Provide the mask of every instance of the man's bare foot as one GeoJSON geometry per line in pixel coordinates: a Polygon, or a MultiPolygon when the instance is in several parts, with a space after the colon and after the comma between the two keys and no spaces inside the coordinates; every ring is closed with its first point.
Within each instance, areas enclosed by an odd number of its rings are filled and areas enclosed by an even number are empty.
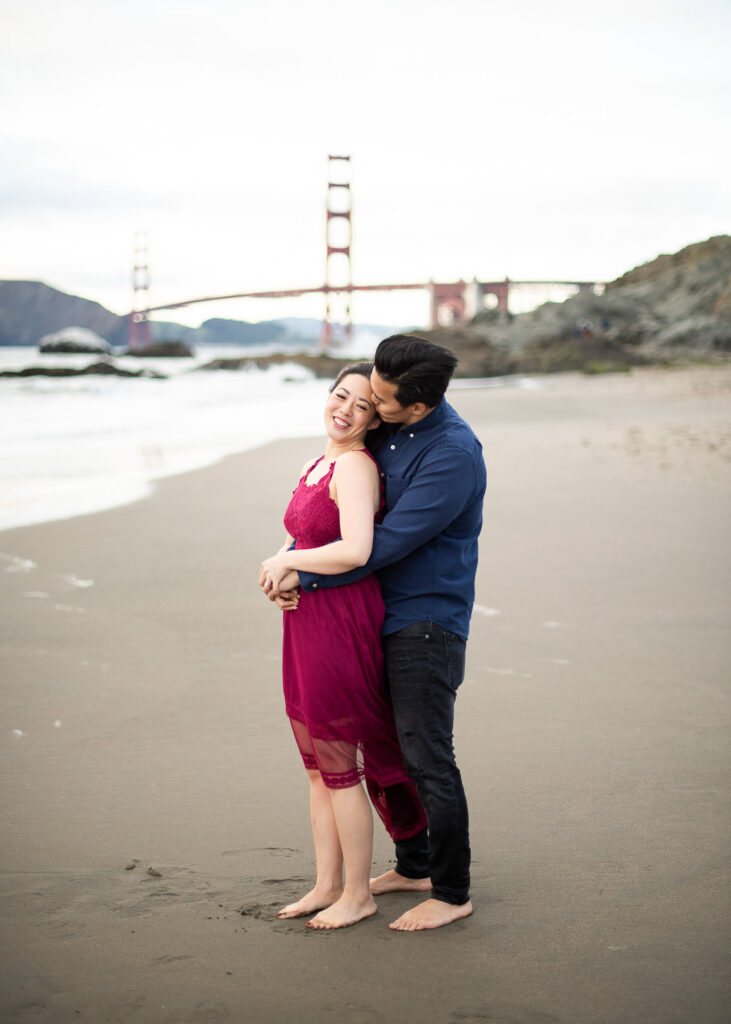
{"type": "Polygon", "coordinates": [[[469,900],[466,904],[455,905],[431,898],[411,909],[389,925],[392,930],[411,931],[434,929],[444,926],[471,915],[473,911],[472,904],[469,900]]]}
{"type": "Polygon", "coordinates": [[[350,926],[376,913],[377,909],[375,901],[369,896],[364,900],[359,900],[343,895],[339,900],[318,914],[306,924],[308,928],[319,930],[330,929],[336,929],[350,926]]]}
{"type": "Polygon", "coordinates": [[[295,918],[311,914],[330,906],[342,895],[342,889],[327,889],[315,887],[298,901],[282,908],[275,916],[279,919],[295,918]]]}
{"type": "Polygon", "coordinates": [[[400,891],[430,891],[432,887],[431,878],[412,879],[400,875],[393,868],[380,876],[370,879],[370,887],[372,895],[381,895],[385,893],[400,891]]]}

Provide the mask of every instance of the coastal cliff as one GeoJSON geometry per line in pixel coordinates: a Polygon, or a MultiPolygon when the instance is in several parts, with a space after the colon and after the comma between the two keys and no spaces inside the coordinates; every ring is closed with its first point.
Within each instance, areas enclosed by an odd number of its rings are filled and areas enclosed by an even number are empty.
{"type": "Polygon", "coordinates": [[[673,255],[663,255],[628,272],[607,285],[602,294],[582,290],[562,303],[546,303],[531,312],[512,316],[492,310],[479,313],[471,322],[417,333],[454,351],[460,358],[459,376],[476,377],[525,372],[620,369],[637,365],[662,364],[679,360],[724,358],[731,350],[731,236],[721,235],[686,247],[673,255]]]}

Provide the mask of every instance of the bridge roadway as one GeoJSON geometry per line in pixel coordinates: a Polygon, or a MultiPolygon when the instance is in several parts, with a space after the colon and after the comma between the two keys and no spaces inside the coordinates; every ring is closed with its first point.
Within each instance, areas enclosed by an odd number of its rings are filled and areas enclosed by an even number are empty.
{"type": "Polygon", "coordinates": [[[593,287],[599,282],[515,280],[506,279],[498,282],[468,282],[462,281],[443,283],[434,282],[397,284],[351,284],[340,286],[323,285],[305,288],[249,292],[239,292],[230,294],[206,296],[147,307],[146,309],[132,311],[128,316],[137,317],[159,311],[177,309],[196,304],[242,298],[279,298],[296,297],[308,294],[345,293],[374,291],[425,290],[431,291],[433,296],[456,299],[459,295],[463,303],[466,290],[471,287],[477,287],[482,295],[491,294],[498,296],[500,308],[507,308],[507,297],[510,288],[520,285],[555,285],[577,287],[581,289],[593,287]]]}

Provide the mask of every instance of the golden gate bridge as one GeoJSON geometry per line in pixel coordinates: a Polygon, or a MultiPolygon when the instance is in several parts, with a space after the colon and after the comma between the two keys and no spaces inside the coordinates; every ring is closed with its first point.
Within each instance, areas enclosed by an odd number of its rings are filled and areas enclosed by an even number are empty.
{"type": "Polygon", "coordinates": [[[467,281],[372,284],[353,284],[351,272],[352,214],[351,186],[347,169],[351,156],[330,155],[326,213],[326,270],[324,284],[310,287],[261,291],[244,291],[221,295],[209,295],[155,305],[149,303],[150,274],[146,246],[141,239],[136,240],[133,273],[134,308],[128,316],[130,327],[130,348],[141,347],[151,342],[149,314],[178,309],[198,304],[237,299],[281,299],[321,293],[325,298],[325,312],[320,343],[325,350],[340,327],[348,338],[352,329],[350,298],[355,292],[427,291],[430,299],[430,324],[432,328],[465,322],[486,308],[488,302],[499,312],[508,313],[511,290],[519,286],[563,286],[577,290],[594,289],[603,282],[585,281],[527,280],[467,281]]]}

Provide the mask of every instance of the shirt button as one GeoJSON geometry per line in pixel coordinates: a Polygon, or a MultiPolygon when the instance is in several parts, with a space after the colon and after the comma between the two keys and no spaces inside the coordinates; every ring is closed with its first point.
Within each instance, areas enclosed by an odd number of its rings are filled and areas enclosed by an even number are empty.
{"type": "Polygon", "coordinates": [[[413,438],[415,434],[411,433],[409,435],[410,438],[413,438]]]}
{"type": "Polygon", "coordinates": [[[391,450],[395,450],[396,446],[395,445],[391,445],[390,448],[391,450]]]}
{"type": "Polygon", "coordinates": [[[313,589],[317,589],[318,585],[316,582],[312,584],[313,589]]]}

